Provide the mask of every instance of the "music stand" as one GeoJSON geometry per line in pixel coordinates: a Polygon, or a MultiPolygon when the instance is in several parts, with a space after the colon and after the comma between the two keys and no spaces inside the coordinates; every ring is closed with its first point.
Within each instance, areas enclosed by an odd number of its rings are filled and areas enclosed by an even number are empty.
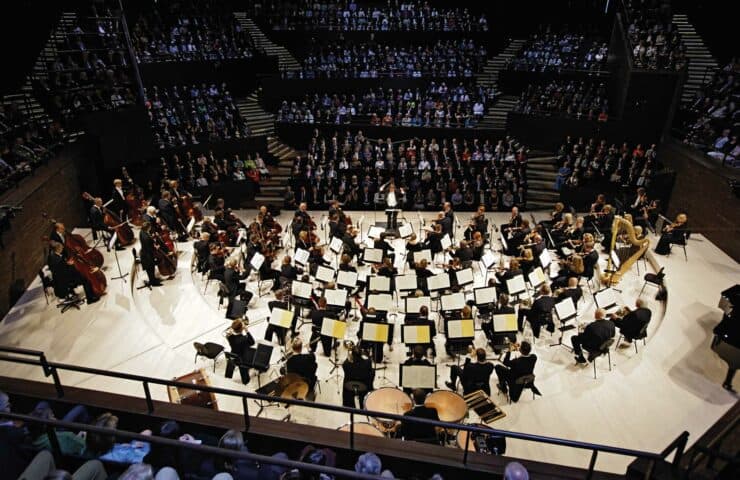
{"type": "MultiPolygon", "coordinates": [[[[320,335],[331,337],[336,340],[343,340],[345,336],[347,328],[347,323],[339,320],[325,317],[323,320],[320,335]]],[[[330,372],[330,375],[336,372],[334,376],[337,382],[337,394],[340,394],[340,380],[339,371],[338,350],[338,345],[336,341],[333,347],[334,353],[334,359],[329,360],[333,366],[330,372]]],[[[329,382],[332,378],[331,376],[324,381],[329,382]]]]}
{"type": "Polygon", "coordinates": [[[442,311],[457,311],[462,310],[465,306],[465,295],[461,292],[453,293],[441,296],[440,297],[441,306],[440,307],[442,311]]]}
{"type": "Polygon", "coordinates": [[[431,263],[432,261],[431,250],[429,249],[423,249],[425,250],[415,251],[417,252],[412,252],[412,259],[414,263],[418,263],[422,260],[424,259],[428,262],[426,263],[431,263]]]}
{"type": "MultiPolygon", "coordinates": [[[[383,345],[389,341],[394,325],[389,323],[381,322],[375,322],[366,320],[361,323],[359,336],[363,342],[367,342],[373,344],[373,349],[378,348],[382,351],[383,345]]],[[[390,381],[385,374],[386,366],[378,368],[375,359],[374,351],[371,357],[375,371],[382,370],[384,371],[382,379],[390,381]]],[[[385,364],[385,357],[383,357],[382,363],[385,364]]],[[[397,386],[392,382],[390,383],[397,386]]]]}
{"type": "Polygon", "coordinates": [[[381,293],[391,293],[391,286],[390,278],[385,276],[374,275],[368,277],[367,288],[368,291],[376,292],[381,293]]]}
{"type": "Polygon", "coordinates": [[[449,275],[445,272],[439,274],[433,275],[427,278],[427,287],[429,291],[435,291],[442,290],[450,288],[450,280],[449,275]]]}
{"type": "Polygon", "coordinates": [[[456,271],[455,272],[456,279],[459,287],[464,287],[470,285],[474,283],[474,276],[472,268],[466,268],[456,271]]]}
{"type": "Polygon", "coordinates": [[[531,286],[535,291],[545,283],[547,279],[541,267],[536,267],[536,268],[529,272],[528,277],[528,281],[531,286]]]}
{"type": "Polygon", "coordinates": [[[383,250],[374,248],[365,248],[363,251],[363,261],[370,263],[381,263],[383,258],[383,250]]]}
{"type": "Polygon", "coordinates": [[[117,232],[114,232],[108,244],[108,249],[114,251],[114,255],[119,275],[116,277],[112,277],[111,280],[121,279],[125,284],[126,282],[125,278],[129,273],[122,273],[117,253],[117,249],[115,247],[116,242],[118,237],[117,232]]]}
{"type": "Polygon", "coordinates": [[[484,268],[486,272],[484,276],[484,283],[488,283],[488,275],[489,271],[493,269],[495,265],[495,258],[493,252],[490,250],[486,250],[481,257],[480,263],[482,263],[484,268]]]}
{"type": "Polygon", "coordinates": [[[291,297],[296,299],[299,301],[294,302],[299,308],[299,316],[301,320],[301,324],[296,328],[298,329],[302,328],[305,323],[306,323],[301,315],[303,308],[311,308],[314,306],[311,302],[312,287],[311,283],[295,280],[291,282],[291,297]]]}
{"type": "Polygon", "coordinates": [[[572,298],[568,297],[555,304],[554,310],[560,322],[560,326],[559,330],[561,333],[557,343],[552,344],[549,346],[562,346],[572,352],[572,348],[564,344],[563,345],[564,332],[575,328],[575,325],[565,325],[566,322],[577,318],[577,311],[572,298]]]}
{"type": "Polygon", "coordinates": [[[412,225],[409,223],[404,223],[404,224],[400,226],[398,230],[399,232],[399,236],[404,239],[408,238],[409,237],[414,233],[412,225]]]}
{"type": "Polygon", "coordinates": [[[506,280],[507,289],[510,297],[516,297],[516,301],[520,303],[520,296],[524,293],[528,293],[523,275],[519,274],[512,278],[506,280]]]}
{"type": "Polygon", "coordinates": [[[410,313],[418,315],[420,310],[422,306],[426,306],[429,311],[431,311],[431,297],[427,296],[420,297],[405,297],[404,308],[404,313],[408,314],[410,313]]]}
{"type": "Polygon", "coordinates": [[[392,295],[389,293],[380,293],[376,294],[371,294],[367,295],[366,300],[366,308],[375,308],[376,312],[387,312],[392,309],[393,299],[392,295]]]}
{"type": "Polygon", "coordinates": [[[437,365],[407,365],[401,364],[399,371],[399,385],[405,389],[417,389],[432,390],[437,388],[437,365]]]}
{"type": "Polygon", "coordinates": [[[451,350],[457,354],[457,364],[459,367],[460,361],[460,353],[467,350],[468,345],[473,343],[475,335],[475,326],[473,318],[469,319],[454,319],[456,320],[445,319],[445,330],[447,338],[450,343],[451,350]]]}
{"type": "MultiPolygon", "coordinates": [[[[258,388],[261,388],[261,374],[267,371],[270,366],[270,360],[274,347],[268,344],[258,343],[256,348],[248,348],[242,357],[242,365],[247,368],[257,370],[257,374],[258,388]]],[[[259,407],[256,417],[265,409],[270,406],[279,406],[278,402],[268,401],[257,399],[256,402],[259,407]]]]}
{"type": "Polygon", "coordinates": [[[427,345],[432,343],[431,332],[431,325],[413,325],[403,324],[401,330],[402,341],[407,347],[411,346],[412,347],[416,345],[427,345]]]}
{"type": "Polygon", "coordinates": [[[347,271],[342,271],[340,270],[337,274],[337,285],[344,288],[351,290],[357,287],[358,274],[357,272],[347,271]]]}
{"type": "Polygon", "coordinates": [[[315,277],[315,279],[325,284],[331,282],[335,281],[336,271],[333,269],[322,265],[318,265],[315,277]]]}
{"type": "Polygon", "coordinates": [[[418,280],[415,274],[408,274],[404,275],[400,275],[395,277],[395,286],[397,291],[402,292],[415,291],[418,286],[418,280]]]}
{"type": "Polygon", "coordinates": [[[547,249],[543,249],[543,250],[539,256],[539,260],[541,268],[544,270],[548,271],[548,275],[549,273],[549,268],[552,262],[552,258],[549,251],[547,249]]]}
{"type": "Polygon", "coordinates": [[[620,301],[615,290],[609,287],[608,287],[599,291],[594,294],[594,301],[597,307],[607,311],[607,313],[612,313],[609,311],[618,308],[620,301]]]}
{"type": "Polygon", "coordinates": [[[310,254],[308,250],[296,248],[294,258],[295,263],[300,266],[305,267],[308,263],[310,254]]]}
{"type": "MultiPolygon", "coordinates": [[[[492,317],[492,331],[494,340],[500,337],[512,341],[513,336],[516,341],[516,335],[518,330],[517,325],[517,315],[512,313],[506,314],[494,314],[492,317]]],[[[498,347],[500,348],[506,345],[494,343],[494,350],[498,347]]]]}

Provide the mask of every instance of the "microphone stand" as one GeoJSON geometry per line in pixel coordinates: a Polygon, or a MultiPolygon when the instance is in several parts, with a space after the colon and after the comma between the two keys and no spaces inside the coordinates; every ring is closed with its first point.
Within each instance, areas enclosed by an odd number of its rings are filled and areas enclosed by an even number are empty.
{"type": "MultiPolygon", "coordinates": [[[[117,232],[114,232],[113,237],[112,235],[111,240],[108,245],[113,245],[114,256],[116,263],[119,275],[116,277],[112,277],[111,280],[121,279],[126,284],[126,280],[125,278],[128,274],[128,272],[122,273],[121,267],[115,246],[117,238],[117,232]]],[[[123,225],[128,222],[124,222],[117,226],[123,225]]]]}

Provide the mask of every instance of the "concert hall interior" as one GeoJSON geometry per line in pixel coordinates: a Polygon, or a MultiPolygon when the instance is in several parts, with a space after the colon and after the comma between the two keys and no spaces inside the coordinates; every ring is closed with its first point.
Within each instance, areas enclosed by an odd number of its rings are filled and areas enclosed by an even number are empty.
{"type": "Polygon", "coordinates": [[[0,477],[12,479],[320,479],[739,478],[739,453],[740,269],[737,120],[740,66],[731,17],[718,1],[654,0],[515,2],[416,0],[159,0],[64,0],[39,10],[31,1],[2,6],[2,58],[19,57],[0,80],[0,477]],[[26,26],[22,42],[5,33],[26,26]]]}

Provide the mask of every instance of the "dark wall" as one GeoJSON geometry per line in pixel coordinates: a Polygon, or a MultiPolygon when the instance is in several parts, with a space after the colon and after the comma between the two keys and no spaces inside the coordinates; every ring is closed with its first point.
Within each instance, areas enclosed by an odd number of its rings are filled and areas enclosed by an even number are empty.
{"type": "Polygon", "coordinates": [[[623,25],[621,14],[615,15],[614,24],[610,41],[607,65],[611,75],[611,80],[609,86],[609,99],[611,112],[616,116],[621,116],[624,108],[631,71],[631,53],[626,35],[626,30],[623,25]]]}
{"type": "Polygon", "coordinates": [[[85,220],[84,204],[80,196],[80,184],[78,178],[80,170],[80,146],[74,144],[69,146],[55,159],[35,171],[34,176],[24,179],[17,189],[6,193],[0,199],[0,204],[18,205],[24,207],[10,222],[10,230],[3,232],[1,236],[6,247],[0,251],[0,319],[6,314],[10,306],[11,289],[23,292],[36,277],[39,269],[45,264],[45,242],[41,242],[43,236],[48,236],[51,230],[49,220],[42,218],[41,213],[46,212],[49,216],[65,223],[70,230],[75,226],[83,224],[85,220]]]}
{"type": "Polygon", "coordinates": [[[83,120],[87,134],[87,138],[97,155],[103,170],[120,170],[120,167],[141,161],[154,155],[154,146],[152,133],[146,111],[143,106],[136,106],[116,111],[103,111],[90,114],[83,120]]]}
{"type": "Polygon", "coordinates": [[[277,57],[256,56],[250,59],[227,60],[218,62],[171,62],[149,63],[139,65],[140,73],[145,86],[155,85],[164,86],[198,83],[217,83],[226,82],[233,96],[243,96],[253,91],[256,86],[256,73],[265,74],[278,72],[277,57]]]}
{"type": "MultiPolygon", "coordinates": [[[[677,143],[672,142],[662,146],[661,155],[664,163],[677,172],[675,192],[668,206],[668,215],[672,220],[677,213],[684,212],[688,213],[690,229],[695,232],[701,233],[735,260],[740,262],[740,199],[732,193],[728,180],[729,175],[724,168],[718,166],[718,162],[707,158],[700,152],[677,143]]],[[[689,258],[691,256],[689,243],[689,258]]]]}
{"type": "Polygon", "coordinates": [[[547,84],[554,80],[565,81],[579,81],[608,84],[610,82],[607,71],[600,75],[581,71],[539,72],[507,70],[500,71],[498,86],[502,93],[513,95],[518,95],[522,93],[528,85],[542,85],[547,84]]]}
{"type": "Polygon", "coordinates": [[[562,143],[566,136],[592,138],[590,137],[613,139],[616,143],[628,138],[629,133],[623,123],[615,120],[602,123],[594,121],[566,118],[542,117],[509,112],[507,123],[507,132],[514,137],[533,147],[550,151],[555,151],[562,143]]]}

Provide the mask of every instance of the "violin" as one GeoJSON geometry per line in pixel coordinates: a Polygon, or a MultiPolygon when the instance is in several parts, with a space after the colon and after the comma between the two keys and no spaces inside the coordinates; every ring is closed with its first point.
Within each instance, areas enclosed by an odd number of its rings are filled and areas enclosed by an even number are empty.
{"type": "MultiPolygon", "coordinates": [[[[105,225],[113,230],[117,235],[118,240],[121,246],[128,246],[134,243],[135,239],[133,231],[128,223],[129,222],[122,222],[120,217],[103,205],[102,209],[104,214],[103,218],[105,225]]],[[[94,202],[94,198],[87,192],[83,192],[82,196],[85,200],[94,202]]]]}

